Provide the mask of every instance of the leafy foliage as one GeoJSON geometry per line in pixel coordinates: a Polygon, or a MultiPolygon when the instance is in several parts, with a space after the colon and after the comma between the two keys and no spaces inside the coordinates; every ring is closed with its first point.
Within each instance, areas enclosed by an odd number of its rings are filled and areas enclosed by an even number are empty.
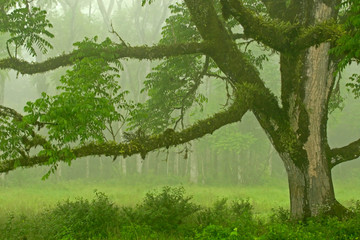
{"type": "Polygon", "coordinates": [[[29,114],[28,116],[33,122],[39,121],[45,124],[48,130],[50,140],[54,140],[64,144],[79,141],[83,143],[89,140],[102,141],[106,140],[103,131],[108,129],[111,134],[116,134],[111,129],[112,123],[123,121],[125,117],[120,110],[129,110],[132,106],[125,101],[126,91],[121,91],[116,79],[119,77],[117,68],[110,66],[105,60],[98,58],[85,58],[74,65],[73,69],[68,71],[59,81],[63,84],[57,88],[62,92],[58,95],[51,97],[44,93],[41,98],[33,102],[28,102],[24,110],[29,114]]]}
{"type": "Polygon", "coordinates": [[[360,98],[360,76],[357,74],[353,74],[350,78],[351,82],[346,84],[347,88],[348,86],[349,88],[352,92],[354,94],[355,98],[360,98]]]}
{"type": "MultiPolygon", "coordinates": [[[[197,93],[197,89],[201,82],[204,74],[203,75],[204,64],[204,57],[191,55],[187,56],[172,57],[167,59],[154,68],[152,73],[148,74],[143,91],[147,91],[150,98],[139,108],[134,113],[132,120],[133,128],[140,127],[151,132],[159,132],[165,129],[169,126],[183,121],[185,111],[191,107],[195,102],[201,105],[207,100],[202,94],[197,93]]],[[[159,44],[183,43],[190,41],[199,41],[201,38],[194,25],[190,20],[190,15],[184,3],[178,3],[170,7],[172,15],[167,20],[162,32],[163,37],[159,44]]]]}
{"type": "Polygon", "coordinates": [[[346,66],[348,64],[355,60],[355,61],[359,62],[360,58],[360,31],[359,33],[360,27],[360,0],[346,0],[340,5],[346,9],[345,14],[346,14],[345,29],[346,33],[339,39],[337,43],[337,47],[332,50],[335,54],[343,57],[339,65],[339,70],[343,70],[346,66]]]}
{"type": "MultiPolygon", "coordinates": [[[[74,157],[70,150],[70,145],[74,143],[84,144],[86,142],[93,141],[102,142],[111,140],[114,141],[120,137],[119,132],[133,106],[131,102],[127,102],[125,98],[128,92],[122,90],[118,83],[120,63],[110,63],[102,58],[93,57],[91,58],[83,58],[75,63],[72,70],[68,70],[66,74],[60,78],[61,85],[57,88],[60,93],[54,96],[50,96],[42,92],[42,97],[33,102],[28,102],[24,109],[26,113],[24,117],[14,114],[4,114],[4,118],[0,118],[1,159],[12,159],[20,157],[28,157],[29,152],[29,148],[41,145],[39,156],[46,156],[50,157],[49,164],[53,164],[56,169],[56,162],[60,159],[67,160],[69,163],[74,157]],[[48,135],[46,144],[37,138],[36,132],[45,126],[48,135]]],[[[89,41],[84,44],[91,44],[89,41]]]]}
{"type": "Polygon", "coordinates": [[[15,49],[15,52],[13,57],[17,57],[18,48],[23,46],[32,56],[37,56],[36,49],[33,47],[35,46],[43,53],[47,53],[48,49],[52,49],[52,45],[43,36],[51,38],[55,36],[46,29],[52,27],[52,25],[46,17],[46,11],[42,10],[37,7],[30,7],[28,0],[25,0],[16,2],[20,7],[13,9],[15,5],[15,1],[8,1],[6,7],[8,9],[8,13],[2,13],[0,16],[0,21],[1,25],[0,30],[2,32],[8,32],[11,38],[7,40],[7,44],[8,54],[12,56],[9,49],[9,45],[13,45],[15,49]]]}
{"type": "MultiPolygon", "coordinates": [[[[341,5],[342,8],[346,17],[346,20],[344,26],[345,33],[337,42],[337,46],[330,51],[342,59],[341,60],[338,65],[338,72],[344,71],[345,67],[353,62],[359,64],[360,60],[360,0],[345,0],[341,5]]],[[[354,94],[356,98],[358,98],[360,89],[359,85],[360,79],[360,75],[355,74],[350,78],[351,82],[346,84],[346,85],[354,94]]]]}

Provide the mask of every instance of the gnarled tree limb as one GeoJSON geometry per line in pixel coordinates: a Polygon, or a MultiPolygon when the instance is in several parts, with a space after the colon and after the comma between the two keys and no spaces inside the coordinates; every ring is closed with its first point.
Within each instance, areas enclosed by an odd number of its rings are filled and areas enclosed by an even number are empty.
{"type": "MultiPolygon", "coordinates": [[[[120,156],[125,157],[140,153],[143,156],[152,151],[160,148],[174,146],[188,142],[195,139],[200,138],[207,134],[211,134],[216,130],[228,124],[240,121],[243,115],[247,112],[248,108],[246,101],[239,101],[240,104],[234,104],[226,110],[218,113],[206,119],[199,121],[193,125],[179,132],[168,129],[164,133],[156,135],[142,137],[141,139],[134,139],[129,142],[115,143],[117,142],[92,143],[74,148],[70,150],[74,155],[77,158],[93,155],[120,156]]],[[[49,156],[42,156],[37,155],[27,158],[12,159],[4,161],[0,161],[0,172],[8,172],[18,167],[30,167],[38,165],[47,165],[49,160],[49,156]]]]}
{"type": "Polygon", "coordinates": [[[75,58],[79,59],[80,57],[75,56],[81,55],[81,58],[88,57],[104,56],[108,54],[111,59],[106,60],[112,60],[124,58],[146,59],[150,60],[159,59],[166,57],[200,53],[201,54],[206,54],[207,50],[210,46],[210,44],[205,42],[200,43],[192,42],[194,43],[150,46],[126,47],[121,44],[116,45],[108,49],[107,48],[95,49],[92,51],[85,52],[81,50],[75,50],[70,53],[51,58],[40,63],[31,62],[15,58],[8,58],[0,60],[0,69],[12,69],[24,74],[32,74],[41,73],[56,69],[60,67],[71,66],[74,62],[75,58]]]}

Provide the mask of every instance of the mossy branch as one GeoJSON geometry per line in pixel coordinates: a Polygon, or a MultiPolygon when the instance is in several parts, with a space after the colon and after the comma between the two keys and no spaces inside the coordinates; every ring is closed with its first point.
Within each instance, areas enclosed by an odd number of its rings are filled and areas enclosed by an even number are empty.
{"type": "Polygon", "coordinates": [[[328,156],[329,154],[328,159],[329,159],[331,168],[341,163],[357,159],[360,155],[360,139],[357,140],[343,147],[339,148],[335,148],[330,150],[328,156]]]}
{"type": "Polygon", "coordinates": [[[107,59],[112,60],[124,58],[133,58],[141,60],[144,59],[150,60],[159,59],[166,57],[200,53],[201,54],[205,54],[210,46],[205,42],[200,43],[192,42],[194,43],[148,46],[126,47],[120,43],[109,48],[105,48],[95,49],[92,51],[87,50],[86,52],[79,49],[72,52],[48,59],[42,62],[27,62],[27,61],[15,58],[7,58],[0,60],[0,69],[12,69],[17,71],[22,74],[31,74],[42,73],[62,67],[69,66],[73,64],[76,59],[97,56],[109,56],[113,59],[107,59]]]}
{"type": "MultiPolygon", "coordinates": [[[[248,108],[245,102],[241,102],[242,104],[237,104],[233,105],[226,110],[218,113],[206,119],[199,121],[193,125],[181,131],[177,132],[169,129],[158,135],[145,136],[140,139],[133,139],[129,142],[124,142],[118,143],[114,142],[92,143],[70,149],[70,152],[77,158],[94,155],[117,156],[127,157],[136,154],[140,154],[144,157],[147,153],[157,149],[170,147],[185,143],[195,139],[200,138],[207,134],[211,134],[216,130],[228,124],[240,121],[243,115],[247,112],[248,108]]],[[[0,161],[0,172],[8,172],[15,169],[17,167],[31,167],[39,165],[45,165],[49,164],[49,156],[42,156],[36,155],[28,158],[24,157],[2,161],[0,161]]],[[[60,161],[66,161],[66,159],[59,156],[60,161]]]]}
{"type": "Polygon", "coordinates": [[[290,37],[293,36],[296,30],[296,26],[277,20],[266,19],[260,16],[258,16],[253,12],[244,6],[241,1],[237,0],[230,0],[228,1],[230,8],[230,14],[243,26],[245,35],[249,38],[252,38],[280,52],[288,51],[287,50],[290,46],[290,37]]]}

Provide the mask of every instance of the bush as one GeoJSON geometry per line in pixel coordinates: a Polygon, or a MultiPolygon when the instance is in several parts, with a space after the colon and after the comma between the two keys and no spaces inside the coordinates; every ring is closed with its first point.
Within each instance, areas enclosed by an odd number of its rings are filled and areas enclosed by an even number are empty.
{"type": "MultiPolygon", "coordinates": [[[[228,234],[233,231],[233,237],[235,233],[232,229],[236,229],[236,233],[243,239],[253,239],[257,231],[257,227],[258,223],[253,219],[252,205],[250,204],[248,200],[243,200],[233,201],[229,206],[227,203],[227,199],[223,198],[215,202],[213,206],[210,208],[203,209],[202,211],[197,214],[197,222],[199,226],[204,226],[206,230],[208,226],[217,226],[222,228],[221,232],[225,234],[224,231],[228,234]]],[[[202,233],[207,235],[209,230],[213,231],[215,227],[212,227],[209,229],[202,233]]]]}
{"type": "Polygon", "coordinates": [[[228,206],[226,197],[215,202],[211,208],[204,209],[197,215],[198,223],[205,226],[212,224],[225,226],[229,226],[234,225],[234,223],[238,222],[242,219],[243,220],[247,220],[251,221],[253,217],[253,213],[252,212],[253,208],[251,204],[250,204],[248,200],[243,200],[233,201],[230,206],[228,206]]]}
{"type": "Polygon", "coordinates": [[[156,192],[148,192],[142,203],[138,205],[135,209],[131,208],[123,208],[123,212],[130,222],[141,225],[146,225],[157,231],[169,231],[174,230],[184,223],[185,219],[196,212],[200,210],[200,206],[190,202],[193,197],[185,197],[184,194],[185,191],[183,187],[173,187],[165,186],[160,193],[156,192]]]}
{"type": "Polygon", "coordinates": [[[28,217],[22,214],[21,215],[17,217],[12,213],[11,212],[8,216],[7,221],[2,229],[0,227],[0,239],[8,239],[6,240],[15,239],[26,239],[27,232],[33,228],[32,223],[28,217]]]}
{"type": "Polygon", "coordinates": [[[75,239],[79,240],[84,239],[90,239],[94,237],[97,239],[106,239],[111,228],[118,228],[120,216],[119,210],[108,198],[104,193],[96,192],[96,198],[90,202],[81,198],[73,202],[68,200],[63,203],[59,204],[53,209],[48,211],[42,216],[44,225],[42,225],[43,234],[48,235],[47,239],[75,239]]]}
{"type": "Polygon", "coordinates": [[[290,211],[281,207],[280,207],[276,209],[272,209],[272,215],[270,216],[270,220],[271,222],[284,223],[288,223],[290,220],[290,211]]]}

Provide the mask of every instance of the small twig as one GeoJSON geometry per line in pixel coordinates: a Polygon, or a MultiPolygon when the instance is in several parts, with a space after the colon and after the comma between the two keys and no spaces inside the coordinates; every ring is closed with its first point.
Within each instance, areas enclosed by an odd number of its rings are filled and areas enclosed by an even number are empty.
{"type": "Polygon", "coordinates": [[[129,47],[131,46],[125,42],[121,37],[114,29],[112,22],[110,25],[111,26],[111,30],[110,33],[115,34],[117,37],[121,42],[124,46],[129,47]]]}
{"type": "Polygon", "coordinates": [[[6,42],[6,46],[7,52],[10,58],[14,58],[13,57],[10,52],[8,42],[6,42]]]}
{"type": "Polygon", "coordinates": [[[255,41],[256,40],[251,40],[247,42],[246,41],[246,45],[244,50],[246,53],[247,49],[251,43],[255,41]]]}

